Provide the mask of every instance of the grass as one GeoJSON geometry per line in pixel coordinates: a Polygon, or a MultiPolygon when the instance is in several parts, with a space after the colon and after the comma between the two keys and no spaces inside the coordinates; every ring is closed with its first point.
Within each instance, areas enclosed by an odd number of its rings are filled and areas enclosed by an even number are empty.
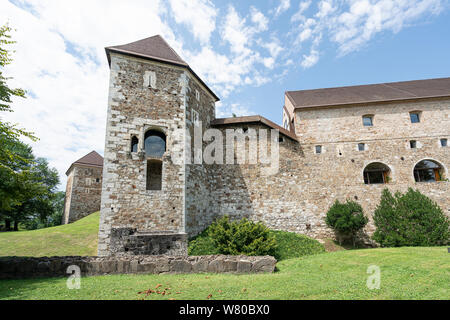
{"type": "Polygon", "coordinates": [[[86,217],[72,224],[49,228],[31,231],[5,232],[0,233],[0,256],[31,256],[35,257],[50,256],[95,256],[97,253],[97,239],[99,224],[99,213],[97,212],[86,217]]]}
{"type": "MultiPolygon", "coordinates": [[[[274,256],[279,261],[309,255],[317,254],[325,252],[324,246],[317,241],[306,236],[283,231],[269,231],[276,238],[277,247],[274,256]]],[[[205,231],[190,241],[188,249],[189,255],[195,256],[196,255],[211,255],[220,254],[212,239],[208,234],[207,229],[205,231]]]]}
{"type": "Polygon", "coordinates": [[[6,280],[0,281],[0,299],[69,299],[73,300],[92,299],[162,300],[175,299],[194,299],[205,300],[210,294],[212,300],[231,299],[285,299],[289,300],[318,299],[437,299],[450,300],[450,255],[445,247],[436,248],[398,248],[340,251],[280,261],[276,267],[280,270],[273,274],[245,275],[218,274],[166,275],[119,275],[82,278],[80,290],[67,290],[66,285],[67,279],[48,279],[6,280]],[[377,290],[369,290],[366,285],[368,277],[367,270],[372,264],[381,267],[381,288],[377,290]],[[139,292],[150,289],[155,289],[159,283],[163,286],[159,290],[170,288],[164,295],[153,293],[147,297],[139,292]]]}

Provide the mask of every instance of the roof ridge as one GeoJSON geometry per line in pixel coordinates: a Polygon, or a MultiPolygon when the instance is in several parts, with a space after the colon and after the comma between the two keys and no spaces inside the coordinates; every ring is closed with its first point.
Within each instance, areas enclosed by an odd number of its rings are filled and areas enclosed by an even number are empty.
{"type": "Polygon", "coordinates": [[[334,89],[354,88],[355,87],[365,87],[370,86],[385,85],[389,86],[393,84],[397,84],[401,83],[401,84],[414,82],[423,81],[442,80],[446,79],[450,79],[450,77],[440,77],[442,78],[437,78],[421,79],[415,80],[397,81],[393,82],[375,83],[370,84],[354,85],[341,86],[327,87],[312,89],[308,89],[294,90],[286,91],[286,93],[294,92],[323,90],[334,89]]]}

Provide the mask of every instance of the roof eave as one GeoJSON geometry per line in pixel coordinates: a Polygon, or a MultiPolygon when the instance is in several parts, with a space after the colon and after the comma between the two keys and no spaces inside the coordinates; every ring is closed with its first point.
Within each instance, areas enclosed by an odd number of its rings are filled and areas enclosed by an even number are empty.
{"type": "MultiPolygon", "coordinates": [[[[450,98],[450,95],[439,95],[437,96],[414,97],[409,98],[393,99],[378,100],[366,101],[354,102],[335,104],[310,105],[308,106],[299,106],[295,104],[294,103],[294,108],[295,110],[302,109],[325,108],[332,107],[343,107],[353,105],[360,105],[379,104],[405,101],[405,102],[417,100],[433,99],[444,98],[450,98]]],[[[291,102],[293,102],[292,99],[291,102]]]]}

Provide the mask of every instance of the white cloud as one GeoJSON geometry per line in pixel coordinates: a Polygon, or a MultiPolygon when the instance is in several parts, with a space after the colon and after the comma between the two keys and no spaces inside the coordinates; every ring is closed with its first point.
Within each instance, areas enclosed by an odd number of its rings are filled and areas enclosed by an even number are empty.
{"type": "Polygon", "coordinates": [[[216,17],[218,13],[211,1],[207,0],[170,0],[171,9],[177,23],[184,23],[189,28],[195,37],[201,41],[201,43],[206,44],[210,42],[211,33],[216,29],[216,17]]]}
{"type": "Polygon", "coordinates": [[[386,31],[398,32],[412,23],[428,15],[435,15],[440,13],[442,9],[442,0],[371,0],[344,0],[340,1],[334,0],[321,0],[317,5],[312,18],[305,15],[305,10],[311,7],[311,1],[300,2],[299,9],[291,18],[291,23],[297,23],[291,32],[296,35],[295,44],[298,50],[304,47],[306,42],[311,41],[310,53],[303,56],[301,64],[304,68],[310,67],[317,63],[319,58],[318,48],[325,37],[338,45],[338,54],[343,55],[359,50],[367,44],[377,34],[386,31]]]}
{"type": "Polygon", "coordinates": [[[316,50],[314,49],[313,48],[309,54],[310,55],[303,55],[303,59],[301,63],[301,66],[306,69],[307,68],[309,68],[315,65],[319,60],[319,52],[316,50]]]}
{"type": "Polygon", "coordinates": [[[228,104],[224,104],[220,102],[219,101],[216,105],[216,114],[217,118],[222,118],[231,117],[234,115],[238,117],[243,116],[254,115],[255,113],[246,106],[241,105],[243,104],[236,103],[228,104]]]}
{"type": "Polygon", "coordinates": [[[261,12],[254,7],[251,7],[251,21],[257,25],[257,29],[260,33],[260,31],[264,31],[268,29],[268,25],[269,21],[261,12]]]}
{"type": "Polygon", "coordinates": [[[280,4],[279,5],[275,10],[275,17],[277,17],[290,8],[290,0],[280,0],[280,4]]]}

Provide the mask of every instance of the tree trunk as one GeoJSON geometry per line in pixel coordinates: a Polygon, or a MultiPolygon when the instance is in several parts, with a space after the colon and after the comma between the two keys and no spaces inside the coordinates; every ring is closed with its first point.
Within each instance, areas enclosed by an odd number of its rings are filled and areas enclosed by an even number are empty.
{"type": "Polygon", "coordinates": [[[6,231],[10,231],[11,229],[11,221],[9,220],[5,220],[5,229],[6,231]]]}
{"type": "Polygon", "coordinates": [[[14,221],[14,231],[18,231],[18,222],[16,221],[14,221]]]}

